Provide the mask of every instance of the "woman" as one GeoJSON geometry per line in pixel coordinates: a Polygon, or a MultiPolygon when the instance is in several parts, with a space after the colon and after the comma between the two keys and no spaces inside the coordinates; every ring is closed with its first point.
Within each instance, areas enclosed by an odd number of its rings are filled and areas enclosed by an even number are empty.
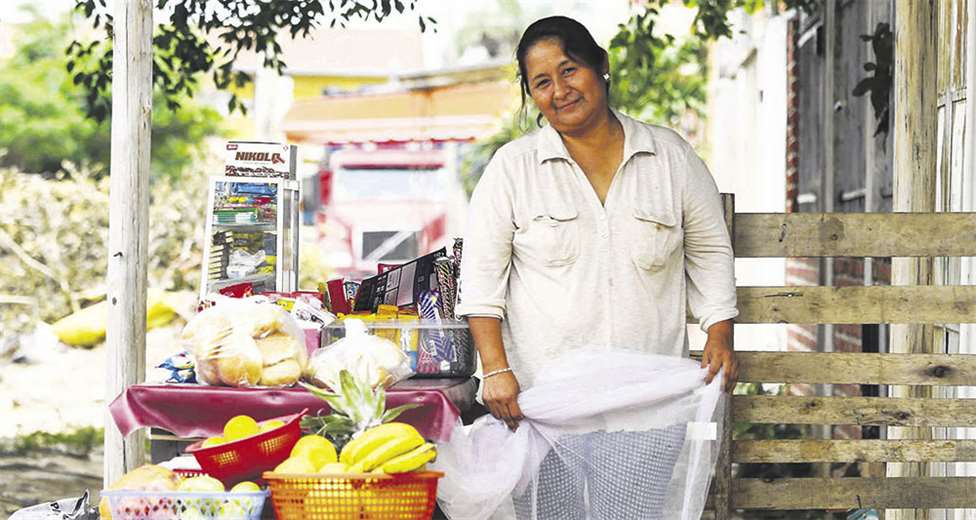
{"type": "MultiPolygon", "coordinates": [[[[687,356],[686,305],[708,335],[702,365],[708,367],[707,382],[723,370],[725,389],[734,387],[737,371],[732,346],[732,320],[736,315],[732,252],[717,188],[706,168],[688,143],[671,130],[638,122],[611,109],[608,98],[610,75],[607,52],[598,46],[584,26],[569,18],[556,16],[539,20],[527,28],[516,50],[523,101],[529,96],[549,125],[496,151],[472,197],[461,279],[462,298],[457,313],[467,317],[482,362],[483,374],[482,398],[492,415],[515,430],[523,416],[516,399],[556,356],[580,349],[626,349],[655,354],[687,356]]],[[[577,513],[564,491],[548,497],[549,518],[574,518],[577,513]]],[[[561,470],[557,467],[543,462],[540,472],[561,470]]],[[[581,447],[590,454],[593,445],[581,447]]]]}

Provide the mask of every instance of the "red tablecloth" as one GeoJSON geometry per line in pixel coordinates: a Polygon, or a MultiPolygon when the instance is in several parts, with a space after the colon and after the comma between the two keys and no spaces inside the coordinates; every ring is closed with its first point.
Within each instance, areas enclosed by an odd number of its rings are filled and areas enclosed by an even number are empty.
{"type": "MultiPolygon", "coordinates": [[[[110,412],[121,433],[125,435],[141,427],[161,428],[181,437],[209,437],[221,434],[224,423],[232,417],[241,414],[249,415],[259,421],[274,417],[297,413],[306,408],[312,413],[328,413],[330,407],[326,403],[302,388],[276,389],[247,389],[186,384],[140,384],[131,386],[109,405],[110,412]]],[[[473,400],[477,385],[474,379],[443,379],[439,380],[406,380],[387,390],[387,408],[416,402],[420,407],[405,412],[397,419],[414,425],[426,438],[442,441],[447,440],[460,415],[460,410],[466,409],[473,400]]]]}

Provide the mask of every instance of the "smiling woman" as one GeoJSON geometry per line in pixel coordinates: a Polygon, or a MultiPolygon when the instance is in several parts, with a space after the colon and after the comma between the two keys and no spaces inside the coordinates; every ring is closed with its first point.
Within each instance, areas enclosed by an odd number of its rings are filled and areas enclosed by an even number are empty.
{"type": "MultiPolygon", "coordinates": [[[[631,119],[612,109],[608,98],[611,76],[607,55],[580,22],[557,15],[534,22],[525,31],[516,51],[523,104],[529,99],[540,110],[539,130],[500,148],[489,163],[471,199],[457,314],[467,317],[484,368],[483,401],[495,419],[515,430],[524,418],[534,429],[538,417],[523,416],[519,395],[550,377],[554,360],[568,354],[621,351],[687,358],[686,306],[708,334],[703,356],[701,379],[690,383],[704,385],[723,371],[721,383],[730,390],[736,381],[736,364],[732,349],[731,321],[736,315],[732,252],[717,188],[708,170],[689,144],[673,131],[631,119]]],[[[572,447],[574,457],[561,457],[556,449],[537,463],[536,485],[511,500],[519,519],[622,518],[685,518],[666,503],[677,459],[685,446],[685,425],[679,421],[647,428],[648,413],[617,414],[594,411],[604,426],[550,439],[555,445],[572,447]],[[609,491],[598,485],[611,474],[620,485],[609,491]],[[653,490],[635,484],[653,482],[653,490]]]]}

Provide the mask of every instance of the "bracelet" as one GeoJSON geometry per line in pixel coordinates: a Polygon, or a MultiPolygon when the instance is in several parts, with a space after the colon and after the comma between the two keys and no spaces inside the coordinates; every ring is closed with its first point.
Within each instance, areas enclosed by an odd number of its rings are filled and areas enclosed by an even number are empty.
{"type": "Polygon", "coordinates": [[[491,371],[482,375],[483,379],[486,379],[493,376],[504,373],[508,372],[512,372],[512,368],[501,368],[503,369],[499,369],[491,371]]]}

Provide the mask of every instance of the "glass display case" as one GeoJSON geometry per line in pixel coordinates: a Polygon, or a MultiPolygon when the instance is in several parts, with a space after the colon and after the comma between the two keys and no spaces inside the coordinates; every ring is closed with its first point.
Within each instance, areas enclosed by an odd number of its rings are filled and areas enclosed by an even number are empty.
{"type": "Polygon", "coordinates": [[[255,293],[263,291],[294,291],[297,285],[298,257],[298,213],[299,187],[297,181],[283,178],[223,176],[210,178],[206,227],[207,242],[204,253],[200,294],[201,299],[226,287],[245,282],[251,283],[255,293]]]}

